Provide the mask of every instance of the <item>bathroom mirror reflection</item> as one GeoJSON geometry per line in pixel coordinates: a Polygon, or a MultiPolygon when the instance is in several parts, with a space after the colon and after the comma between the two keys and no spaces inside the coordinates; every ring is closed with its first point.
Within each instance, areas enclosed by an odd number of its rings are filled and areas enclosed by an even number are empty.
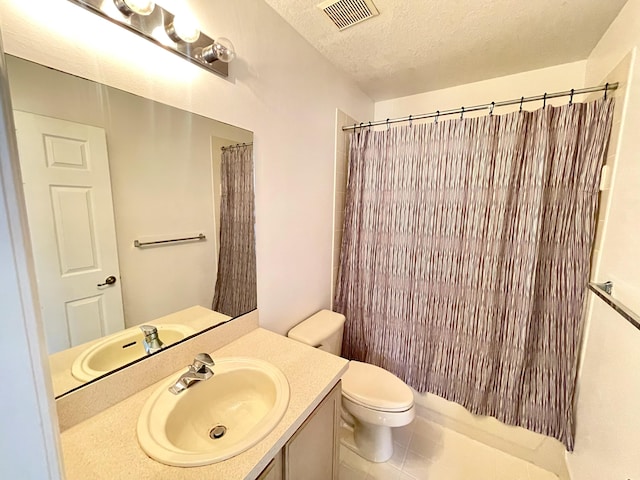
{"type": "Polygon", "coordinates": [[[171,344],[256,308],[252,132],[8,55],[7,60],[27,212],[44,327],[56,396],[171,344]],[[141,330],[140,325],[150,325],[154,328],[141,330]]]}

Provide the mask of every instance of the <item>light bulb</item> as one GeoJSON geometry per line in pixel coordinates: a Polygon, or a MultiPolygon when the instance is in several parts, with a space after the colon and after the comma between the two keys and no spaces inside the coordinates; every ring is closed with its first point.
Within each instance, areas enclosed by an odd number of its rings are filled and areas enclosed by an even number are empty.
{"type": "Polygon", "coordinates": [[[179,15],[174,17],[173,21],[167,25],[165,29],[170,38],[176,43],[182,41],[188,43],[196,42],[199,38],[200,34],[200,30],[198,29],[195,21],[188,17],[179,15]]]}
{"type": "Polygon", "coordinates": [[[233,44],[228,38],[220,37],[211,45],[202,49],[201,58],[208,63],[211,63],[217,60],[226,63],[231,62],[235,57],[235,50],[233,44]]]}
{"type": "Polygon", "coordinates": [[[155,6],[155,2],[150,0],[114,0],[116,7],[125,15],[129,16],[135,14],[143,16],[147,16],[151,14],[154,10],[155,6]]]}

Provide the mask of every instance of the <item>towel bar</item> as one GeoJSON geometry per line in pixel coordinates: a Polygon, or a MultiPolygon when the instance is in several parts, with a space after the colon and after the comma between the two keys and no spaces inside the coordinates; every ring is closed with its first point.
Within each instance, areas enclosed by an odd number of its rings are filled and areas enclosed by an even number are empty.
{"type": "Polygon", "coordinates": [[[150,245],[164,244],[169,243],[188,241],[193,240],[197,240],[199,241],[207,239],[204,234],[200,233],[198,236],[173,239],[155,241],[147,242],[141,242],[138,240],[134,240],[134,247],[138,248],[150,245]]]}
{"type": "Polygon", "coordinates": [[[613,287],[613,283],[609,281],[602,283],[590,282],[588,286],[590,290],[596,294],[600,298],[636,328],[640,330],[640,317],[627,307],[611,295],[613,287]]]}

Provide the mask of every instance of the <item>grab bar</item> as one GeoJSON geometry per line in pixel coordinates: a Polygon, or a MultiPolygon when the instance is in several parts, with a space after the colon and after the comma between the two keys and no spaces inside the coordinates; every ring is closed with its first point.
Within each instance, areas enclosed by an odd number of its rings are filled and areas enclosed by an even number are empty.
{"type": "Polygon", "coordinates": [[[590,290],[596,294],[600,298],[636,328],[640,330],[640,316],[639,316],[612,296],[613,283],[609,281],[604,283],[600,283],[590,282],[588,286],[590,290]]]}
{"type": "Polygon", "coordinates": [[[145,242],[141,242],[138,240],[134,240],[134,247],[138,248],[150,245],[162,244],[187,241],[194,240],[202,241],[201,240],[206,240],[206,236],[204,234],[200,233],[198,236],[181,238],[164,240],[145,242]]]}

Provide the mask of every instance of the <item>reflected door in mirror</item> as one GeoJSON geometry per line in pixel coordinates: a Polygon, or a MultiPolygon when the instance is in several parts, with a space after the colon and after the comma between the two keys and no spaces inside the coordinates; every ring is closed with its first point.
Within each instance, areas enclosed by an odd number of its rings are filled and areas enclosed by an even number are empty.
{"type": "Polygon", "coordinates": [[[24,112],[15,111],[15,117],[19,151],[39,295],[49,352],[57,352],[120,330],[124,327],[121,289],[117,280],[119,276],[107,148],[104,129],[24,112]]]}

